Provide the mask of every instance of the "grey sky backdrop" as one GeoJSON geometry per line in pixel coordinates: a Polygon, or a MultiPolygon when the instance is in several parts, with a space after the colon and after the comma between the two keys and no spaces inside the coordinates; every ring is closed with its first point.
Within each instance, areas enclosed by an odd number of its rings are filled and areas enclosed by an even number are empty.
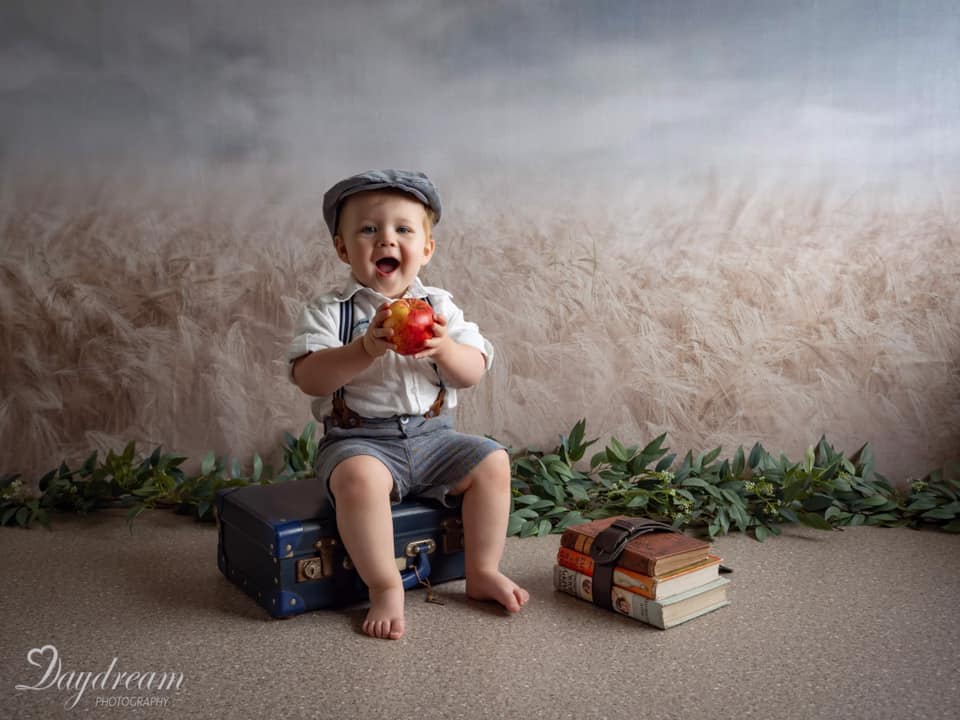
{"type": "Polygon", "coordinates": [[[645,174],[656,177],[726,171],[886,174],[908,171],[954,176],[960,168],[960,5],[954,0],[702,0],[485,2],[481,0],[368,2],[293,2],[8,0],[0,5],[0,160],[7,170],[84,168],[106,173],[118,167],[197,170],[264,166],[323,184],[355,170],[377,166],[416,166],[444,179],[469,176],[490,182],[571,175],[596,180],[645,174]]]}

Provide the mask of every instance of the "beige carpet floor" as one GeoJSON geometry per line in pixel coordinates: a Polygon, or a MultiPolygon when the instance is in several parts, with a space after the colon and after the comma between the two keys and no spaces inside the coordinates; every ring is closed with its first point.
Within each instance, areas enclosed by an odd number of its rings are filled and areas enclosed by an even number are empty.
{"type": "Polygon", "coordinates": [[[273,620],[217,572],[215,529],[164,510],[142,515],[131,534],[120,510],[85,517],[55,516],[53,530],[1,529],[3,590],[0,665],[0,718],[104,717],[177,718],[679,718],[955,718],[960,716],[960,634],[956,617],[960,590],[960,537],[935,532],[864,528],[826,534],[794,526],[762,545],[740,534],[718,539],[716,548],[733,569],[730,606],[667,631],[660,631],[553,591],[551,572],[559,537],[509,540],[503,567],[533,593],[529,607],[511,618],[488,604],[465,601],[462,581],[440,586],[446,605],[426,604],[421,590],[407,594],[407,635],[399,642],[375,641],[357,632],[363,608],[315,612],[286,620],[273,620]],[[104,671],[142,674],[128,689],[102,690],[92,680],[104,671]],[[157,689],[161,672],[183,674],[180,689],[157,689]]]}

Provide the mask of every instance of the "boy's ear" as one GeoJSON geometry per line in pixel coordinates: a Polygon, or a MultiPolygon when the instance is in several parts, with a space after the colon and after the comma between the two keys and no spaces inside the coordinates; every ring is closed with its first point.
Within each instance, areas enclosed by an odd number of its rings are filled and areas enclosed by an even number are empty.
{"type": "Polygon", "coordinates": [[[435,250],[435,242],[432,233],[425,239],[424,248],[424,259],[423,264],[426,265],[430,260],[435,250]]]}
{"type": "Polygon", "coordinates": [[[349,258],[346,249],[345,243],[339,234],[333,237],[336,250],[339,257],[342,261],[349,264],[349,258]]]}

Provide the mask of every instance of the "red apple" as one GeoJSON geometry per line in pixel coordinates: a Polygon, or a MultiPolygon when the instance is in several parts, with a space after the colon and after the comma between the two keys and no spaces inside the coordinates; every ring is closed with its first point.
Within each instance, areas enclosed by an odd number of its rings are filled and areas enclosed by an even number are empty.
{"type": "Polygon", "coordinates": [[[432,327],[434,323],[434,312],[430,304],[423,300],[411,298],[396,300],[389,306],[390,316],[383,322],[383,327],[390,328],[394,331],[392,336],[388,340],[396,345],[398,353],[402,355],[412,355],[424,350],[426,341],[434,337],[432,327]]]}

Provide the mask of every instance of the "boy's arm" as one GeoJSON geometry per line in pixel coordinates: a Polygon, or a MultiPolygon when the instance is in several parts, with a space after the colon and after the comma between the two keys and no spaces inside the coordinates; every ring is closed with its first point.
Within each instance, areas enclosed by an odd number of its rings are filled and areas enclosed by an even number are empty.
{"type": "Polygon", "coordinates": [[[371,321],[366,333],[344,346],[322,349],[303,356],[293,361],[292,374],[294,381],[303,392],[312,396],[325,396],[330,395],[365,370],[378,358],[395,346],[387,341],[393,331],[382,327],[383,321],[390,315],[384,303],[371,321]]]}
{"type": "Polygon", "coordinates": [[[344,346],[316,351],[300,357],[294,361],[292,371],[293,378],[297,386],[305,393],[312,396],[325,396],[333,394],[338,388],[346,384],[373,363],[374,359],[363,347],[363,336],[344,346]]]}
{"type": "Polygon", "coordinates": [[[426,343],[427,349],[415,355],[416,359],[429,358],[438,365],[448,385],[454,388],[466,388],[477,384],[482,378],[486,370],[486,358],[478,348],[454,341],[447,331],[447,320],[442,316],[436,314],[433,328],[435,336],[426,343]]]}

